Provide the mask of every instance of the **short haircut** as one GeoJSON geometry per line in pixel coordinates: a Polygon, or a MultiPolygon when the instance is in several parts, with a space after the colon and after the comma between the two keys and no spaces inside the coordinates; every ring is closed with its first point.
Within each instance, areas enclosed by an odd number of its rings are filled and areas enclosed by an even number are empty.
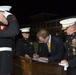
{"type": "Polygon", "coordinates": [[[41,37],[45,39],[48,35],[49,37],[49,33],[47,29],[43,28],[41,29],[37,32],[37,38],[41,37]]]}

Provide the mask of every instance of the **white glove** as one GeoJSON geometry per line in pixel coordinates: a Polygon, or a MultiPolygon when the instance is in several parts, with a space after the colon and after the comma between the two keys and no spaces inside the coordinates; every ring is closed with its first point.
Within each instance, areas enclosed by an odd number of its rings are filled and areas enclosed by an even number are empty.
{"type": "Polygon", "coordinates": [[[64,66],[64,70],[67,70],[67,67],[70,65],[67,63],[63,64],[59,63],[60,66],[64,66]]]}
{"type": "Polygon", "coordinates": [[[3,15],[7,18],[8,15],[12,15],[10,12],[4,11],[3,15]]]}

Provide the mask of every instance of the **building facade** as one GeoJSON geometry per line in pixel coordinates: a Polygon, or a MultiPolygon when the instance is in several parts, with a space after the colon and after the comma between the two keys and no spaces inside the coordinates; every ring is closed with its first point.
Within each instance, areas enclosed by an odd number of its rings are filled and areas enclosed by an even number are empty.
{"type": "MultiPolygon", "coordinates": [[[[56,15],[46,14],[47,13],[44,13],[36,15],[30,17],[30,19],[31,23],[26,25],[22,25],[25,27],[29,27],[30,25],[31,29],[31,38],[32,36],[34,40],[36,37],[37,36],[35,36],[38,30],[42,28],[44,28],[49,29],[47,30],[51,33],[50,34],[63,37],[63,39],[65,35],[61,29],[61,26],[59,22],[60,20],[64,19],[64,18],[56,19],[56,15]]],[[[73,17],[72,15],[71,17],[73,17]]],[[[66,16],[65,19],[66,18],[67,18],[66,16]]],[[[74,17],[75,17],[75,16],[74,15],[74,17]]],[[[68,17],[68,18],[69,18],[70,17],[68,17]]]]}

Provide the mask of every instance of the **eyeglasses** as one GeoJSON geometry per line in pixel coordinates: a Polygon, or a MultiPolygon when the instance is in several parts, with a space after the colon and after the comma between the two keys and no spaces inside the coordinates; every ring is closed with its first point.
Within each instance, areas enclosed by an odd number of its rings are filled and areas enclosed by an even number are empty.
{"type": "Polygon", "coordinates": [[[41,43],[47,43],[47,42],[49,39],[49,37],[46,37],[45,39],[41,37],[39,39],[40,44],[41,43]]]}

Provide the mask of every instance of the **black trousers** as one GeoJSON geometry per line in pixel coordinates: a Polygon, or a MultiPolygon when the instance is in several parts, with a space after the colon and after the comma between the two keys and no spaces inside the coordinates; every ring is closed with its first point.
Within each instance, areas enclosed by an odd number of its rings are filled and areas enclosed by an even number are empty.
{"type": "Polygon", "coordinates": [[[67,74],[68,75],[76,75],[76,67],[70,68],[72,67],[68,67],[67,74]]]}

